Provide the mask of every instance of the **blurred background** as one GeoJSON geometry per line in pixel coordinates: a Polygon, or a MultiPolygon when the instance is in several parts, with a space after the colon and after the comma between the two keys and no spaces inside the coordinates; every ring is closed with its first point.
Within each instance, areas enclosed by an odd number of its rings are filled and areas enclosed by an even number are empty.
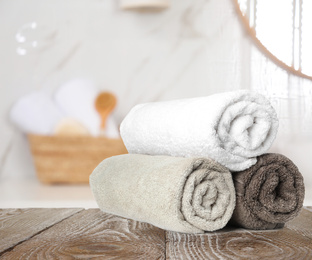
{"type": "Polygon", "coordinates": [[[0,0],[0,207],[96,207],[85,176],[77,177],[80,170],[91,166],[79,163],[84,160],[91,163],[97,160],[96,155],[102,157],[126,152],[119,140],[118,127],[124,117],[135,104],[146,102],[203,96],[215,93],[239,89],[255,90],[265,95],[276,109],[280,122],[279,133],[271,151],[284,154],[298,166],[305,179],[306,191],[305,205],[312,205],[312,176],[310,168],[312,141],[312,58],[310,33],[312,4],[305,0],[155,0],[45,0],[0,0]],[[74,164],[66,163],[75,155],[78,159],[74,164]],[[109,105],[101,112],[102,99],[109,105]],[[102,143],[97,138],[102,135],[108,139],[102,143]],[[60,170],[57,177],[49,175],[60,170]]]}

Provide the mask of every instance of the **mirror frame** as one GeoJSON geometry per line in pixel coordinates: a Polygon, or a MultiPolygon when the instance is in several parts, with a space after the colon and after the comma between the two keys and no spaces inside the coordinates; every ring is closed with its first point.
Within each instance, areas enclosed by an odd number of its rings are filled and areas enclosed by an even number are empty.
{"type": "Polygon", "coordinates": [[[303,73],[299,70],[297,70],[290,66],[285,63],[279,59],[263,45],[261,41],[257,38],[256,33],[254,29],[250,27],[248,18],[244,15],[243,14],[240,8],[239,4],[237,0],[232,0],[233,3],[235,7],[235,9],[240,21],[243,26],[245,31],[252,40],[252,41],[257,48],[263,54],[274,63],[279,67],[294,75],[307,79],[312,80],[312,76],[307,75],[303,73]]]}

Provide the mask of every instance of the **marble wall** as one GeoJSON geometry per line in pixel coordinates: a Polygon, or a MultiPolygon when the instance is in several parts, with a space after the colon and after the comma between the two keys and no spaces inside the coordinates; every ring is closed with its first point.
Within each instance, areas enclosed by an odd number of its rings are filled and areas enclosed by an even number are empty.
{"type": "MultiPolygon", "coordinates": [[[[255,89],[267,94],[277,108],[279,114],[286,118],[282,126],[287,131],[289,123],[289,80],[274,80],[274,75],[280,73],[289,79],[286,72],[282,72],[268,61],[258,52],[257,57],[251,55],[253,48],[252,43],[243,29],[237,16],[232,0],[170,0],[171,8],[155,12],[122,11],[117,0],[48,0],[44,1],[34,0],[0,0],[0,128],[0,170],[1,178],[31,178],[35,176],[26,136],[8,122],[8,112],[14,101],[19,97],[34,90],[40,89],[50,94],[63,83],[74,78],[88,78],[93,80],[100,89],[112,91],[118,97],[118,105],[114,113],[116,120],[120,122],[133,105],[143,102],[201,96],[234,89],[255,89]]],[[[306,118],[307,111],[300,111],[309,107],[310,99],[299,100],[300,116],[293,117],[300,122],[306,118]]],[[[281,152],[292,149],[283,146],[276,144],[276,150],[281,152]]],[[[301,160],[304,169],[308,171],[308,159],[301,160]]],[[[307,177],[307,183],[312,186],[312,177],[307,177]]]]}

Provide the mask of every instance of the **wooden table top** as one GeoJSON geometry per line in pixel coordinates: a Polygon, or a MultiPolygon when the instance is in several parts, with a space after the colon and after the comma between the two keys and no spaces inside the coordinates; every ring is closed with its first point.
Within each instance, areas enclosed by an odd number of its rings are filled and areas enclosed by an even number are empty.
{"type": "Polygon", "coordinates": [[[255,231],[228,227],[219,231],[196,235],[173,232],[160,229],[149,224],[135,221],[104,213],[97,209],[50,209],[46,208],[32,209],[0,209],[0,259],[112,259],[264,259],[312,259],[312,207],[305,207],[297,218],[287,223],[283,229],[270,231],[255,231]]]}

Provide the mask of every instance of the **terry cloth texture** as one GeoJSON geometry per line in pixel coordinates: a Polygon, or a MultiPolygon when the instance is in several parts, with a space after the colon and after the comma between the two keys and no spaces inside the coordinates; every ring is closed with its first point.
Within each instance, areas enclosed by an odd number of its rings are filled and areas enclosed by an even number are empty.
{"type": "Polygon", "coordinates": [[[256,157],[267,152],[274,140],[278,129],[278,119],[275,111],[266,98],[259,94],[244,90],[216,94],[211,96],[188,99],[149,103],[137,105],[130,111],[121,124],[120,128],[121,136],[129,153],[139,154],[162,155],[185,157],[200,157],[211,158],[227,167],[232,171],[241,171],[256,163],[256,157]]]}
{"type": "Polygon", "coordinates": [[[108,158],[99,164],[90,177],[90,185],[98,205],[102,211],[144,222],[147,222],[164,229],[180,232],[193,233],[201,233],[221,229],[227,224],[232,215],[235,204],[235,192],[231,174],[227,169],[211,159],[170,157],[166,156],[154,156],[135,154],[126,154],[108,158]]]}
{"type": "Polygon", "coordinates": [[[236,206],[231,221],[232,224],[246,228],[253,229],[272,229],[282,227],[288,221],[297,216],[302,208],[305,192],[303,178],[298,169],[291,160],[284,156],[279,154],[265,154],[258,157],[257,163],[245,171],[233,173],[233,179],[236,191],[236,206]]]}

